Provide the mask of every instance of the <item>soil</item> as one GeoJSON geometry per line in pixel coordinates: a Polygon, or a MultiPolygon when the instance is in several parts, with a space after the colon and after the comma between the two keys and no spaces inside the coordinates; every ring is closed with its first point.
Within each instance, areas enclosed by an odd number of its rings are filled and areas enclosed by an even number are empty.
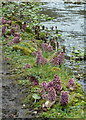
{"type": "Polygon", "coordinates": [[[29,111],[29,109],[25,109],[24,110],[23,105],[21,101],[21,98],[25,96],[26,94],[24,93],[25,89],[22,85],[21,89],[20,86],[18,84],[14,84],[16,83],[16,80],[8,79],[12,76],[11,73],[9,71],[11,67],[10,68],[10,64],[9,64],[5,61],[3,61],[2,66],[2,118],[3,120],[5,119],[10,120],[10,118],[33,118],[34,116],[30,114],[26,115],[26,113],[25,115],[26,111],[29,111]],[[23,90],[23,94],[21,94],[22,92],[23,90]]]}

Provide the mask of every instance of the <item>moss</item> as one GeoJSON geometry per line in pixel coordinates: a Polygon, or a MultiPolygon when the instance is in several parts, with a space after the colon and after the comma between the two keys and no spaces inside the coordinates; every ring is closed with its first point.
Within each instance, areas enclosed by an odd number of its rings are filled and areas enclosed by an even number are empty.
{"type": "Polygon", "coordinates": [[[13,50],[17,50],[15,51],[20,50],[21,51],[23,55],[29,55],[33,52],[31,50],[25,47],[22,47],[18,45],[14,45],[16,46],[13,46],[13,50]]]}
{"type": "Polygon", "coordinates": [[[56,67],[54,67],[50,70],[53,71],[60,71],[60,68],[56,67]]]}
{"type": "Polygon", "coordinates": [[[27,43],[26,42],[22,44],[29,48],[32,52],[37,50],[33,47],[33,46],[31,42],[27,43]]]}

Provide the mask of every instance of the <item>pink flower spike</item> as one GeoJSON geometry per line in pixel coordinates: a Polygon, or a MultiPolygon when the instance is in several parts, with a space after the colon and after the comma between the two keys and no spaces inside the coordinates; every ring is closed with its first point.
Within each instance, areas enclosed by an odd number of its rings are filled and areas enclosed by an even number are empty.
{"type": "Polygon", "coordinates": [[[74,79],[70,79],[68,82],[68,88],[72,90],[73,90],[77,87],[76,86],[74,79]]]}
{"type": "Polygon", "coordinates": [[[21,41],[19,39],[21,38],[17,36],[13,38],[12,42],[15,43],[19,43],[21,41]]]}
{"type": "Polygon", "coordinates": [[[42,83],[42,87],[46,89],[47,88],[47,84],[48,83],[44,82],[42,83]]]}
{"type": "Polygon", "coordinates": [[[56,101],[56,95],[57,97],[55,89],[53,87],[49,87],[48,92],[48,100],[52,102],[52,101],[56,101]]]}
{"type": "Polygon", "coordinates": [[[60,99],[60,103],[63,107],[64,106],[68,105],[68,92],[66,91],[62,91],[61,94],[60,99]]]}
{"type": "Polygon", "coordinates": [[[31,65],[30,64],[26,64],[24,67],[24,69],[31,68],[31,65]]]}
{"type": "Polygon", "coordinates": [[[53,48],[50,44],[48,47],[48,51],[51,52],[53,51],[53,48]]]}

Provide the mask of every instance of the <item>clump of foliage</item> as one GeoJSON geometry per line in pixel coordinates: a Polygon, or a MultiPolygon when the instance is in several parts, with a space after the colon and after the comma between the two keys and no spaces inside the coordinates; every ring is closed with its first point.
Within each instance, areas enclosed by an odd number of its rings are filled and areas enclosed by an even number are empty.
{"type": "MultiPolygon", "coordinates": [[[[57,27],[55,27],[57,36],[54,36],[52,39],[49,32],[48,34],[48,30],[50,32],[45,26],[39,24],[41,19],[49,20],[51,18],[45,15],[39,16],[41,15],[36,13],[42,8],[38,7],[40,3],[29,3],[31,2],[23,3],[21,1],[20,6],[18,3],[14,2],[3,2],[2,5],[2,11],[3,15],[2,22],[2,40],[3,46],[4,56],[6,56],[5,60],[10,64],[11,64],[11,71],[10,71],[13,76],[9,76],[13,79],[16,80],[16,84],[22,85],[26,88],[25,91],[26,96],[21,100],[23,104],[25,104],[25,108],[30,108],[34,111],[38,111],[37,112],[39,117],[50,118],[83,118],[84,111],[84,107],[86,104],[86,102],[83,97],[84,95],[83,91],[80,84],[72,78],[74,78],[72,73],[70,69],[66,68],[63,64],[64,60],[64,53],[63,51],[58,49],[58,36],[60,36],[58,33],[57,27]],[[18,12],[20,9],[20,13],[18,12]],[[38,112],[39,110],[42,112],[38,112]]],[[[53,26],[52,29],[53,31],[53,26]]]]}
{"type": "Polygon", "coordinates": [[[63,63],[64,59],[64,53],[62,52],[58,53],[58,51],[55,56],[51,59],[51,63],[56,66],[59,65],[61,65],[63,63]]]}

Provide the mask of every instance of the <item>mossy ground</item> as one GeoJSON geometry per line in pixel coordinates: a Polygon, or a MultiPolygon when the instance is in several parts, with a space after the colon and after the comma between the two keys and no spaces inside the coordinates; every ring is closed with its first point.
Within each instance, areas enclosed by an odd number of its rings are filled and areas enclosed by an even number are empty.
{"type": "MultiPolygon", "coordinates": [[[[50,52],[43,52],[43,56],[48,59],[48,63],[44,65],[36,65],[36,56],[35,58],[32,54],[32,52],[40,48],[41,49],[40,44],[41,46],[42,40],[36,40],[35,37],[36,37],[31,28],[32,28],[33,24],[37,23],[37,20],[35,20],[36,19],[41,19],[40,17],[36,15],[37,9],[34,4],[32,6],[30,3],[29,7],[31,7],[31,8],[36,10],[35,13],[29,13],[31,16],[32,18],[34,14],[38,18],[34,18],[34,21],[35,21],[34,23],[32,19],[32,23],[29,24],[29,28],[28,30],[24,32],[20,32],[21,38],[21,42],[16,45],[7,45],[13,38],[13,36],[9,36],[8,38],[4,38],[2,35],[3,53],[5,57],[4,59],[8,61],[7,62],[11,65],[10,73],[14,76],[9,76],[11,80],[11,78],[15,80],[16,80],[15,84],[19,84],[21,87],[22,85],[26,88],[28,88],[25,91],[26,96],[23,98],[21,98],[21,103],[25,105],[24,108],[31,108],[31,110],[39,112],[36,115],[36,117],[53,118],[84,118],[85,116],[84,109],[85,111],[86,102],[84,96],[83,89],[82,91],[81,84],[80,86],[76,80],[76,83],[77,87],[74,91],[70,91],[69,90],[67,87],[68,80],[74,77],[71,70],[67,68],[63,64],[60,66],[55,67],[49,62],[55,52],[56,51],[50,52]],[[68,106],[62,107],[59,102],[59,95],[57,98],[56,102],[48,111],[44,112],[43,113],[42,106],[42,104],[46,101],[41,99],[40,99],[35,102],[32,96],[34,93],[38,94],[38,92],[40,89],[40,87],[38,86],[32,86],[31,83],[28,78],[29,75],[35,76],[39,81],[41,85],[43,81],[44,81],[48,82],[52,80],[55,74],[56,74],[61,77],[60,78],[62,83],[63,90],[65,91],[69,91],[69,97],[69,101],[68,106]],[[31,64],[31,68],[25,69],[24,70],[24,66],[27,64],[31,64]],[[35,44],[33,41],[34,38],[35,44]]],[[[28,110],[26,114],[30,114],[28,112],[28,110]]],[[[23,6],[23,5],[24,4],[20,5],[23,6]]],[[[29,12],[31,12],[30,9],[29,12]]],[[[25,4],[26,6],[26,3],[25,4]]],[[[22,8],[23,10],[23,7],[22,8]]]]}

